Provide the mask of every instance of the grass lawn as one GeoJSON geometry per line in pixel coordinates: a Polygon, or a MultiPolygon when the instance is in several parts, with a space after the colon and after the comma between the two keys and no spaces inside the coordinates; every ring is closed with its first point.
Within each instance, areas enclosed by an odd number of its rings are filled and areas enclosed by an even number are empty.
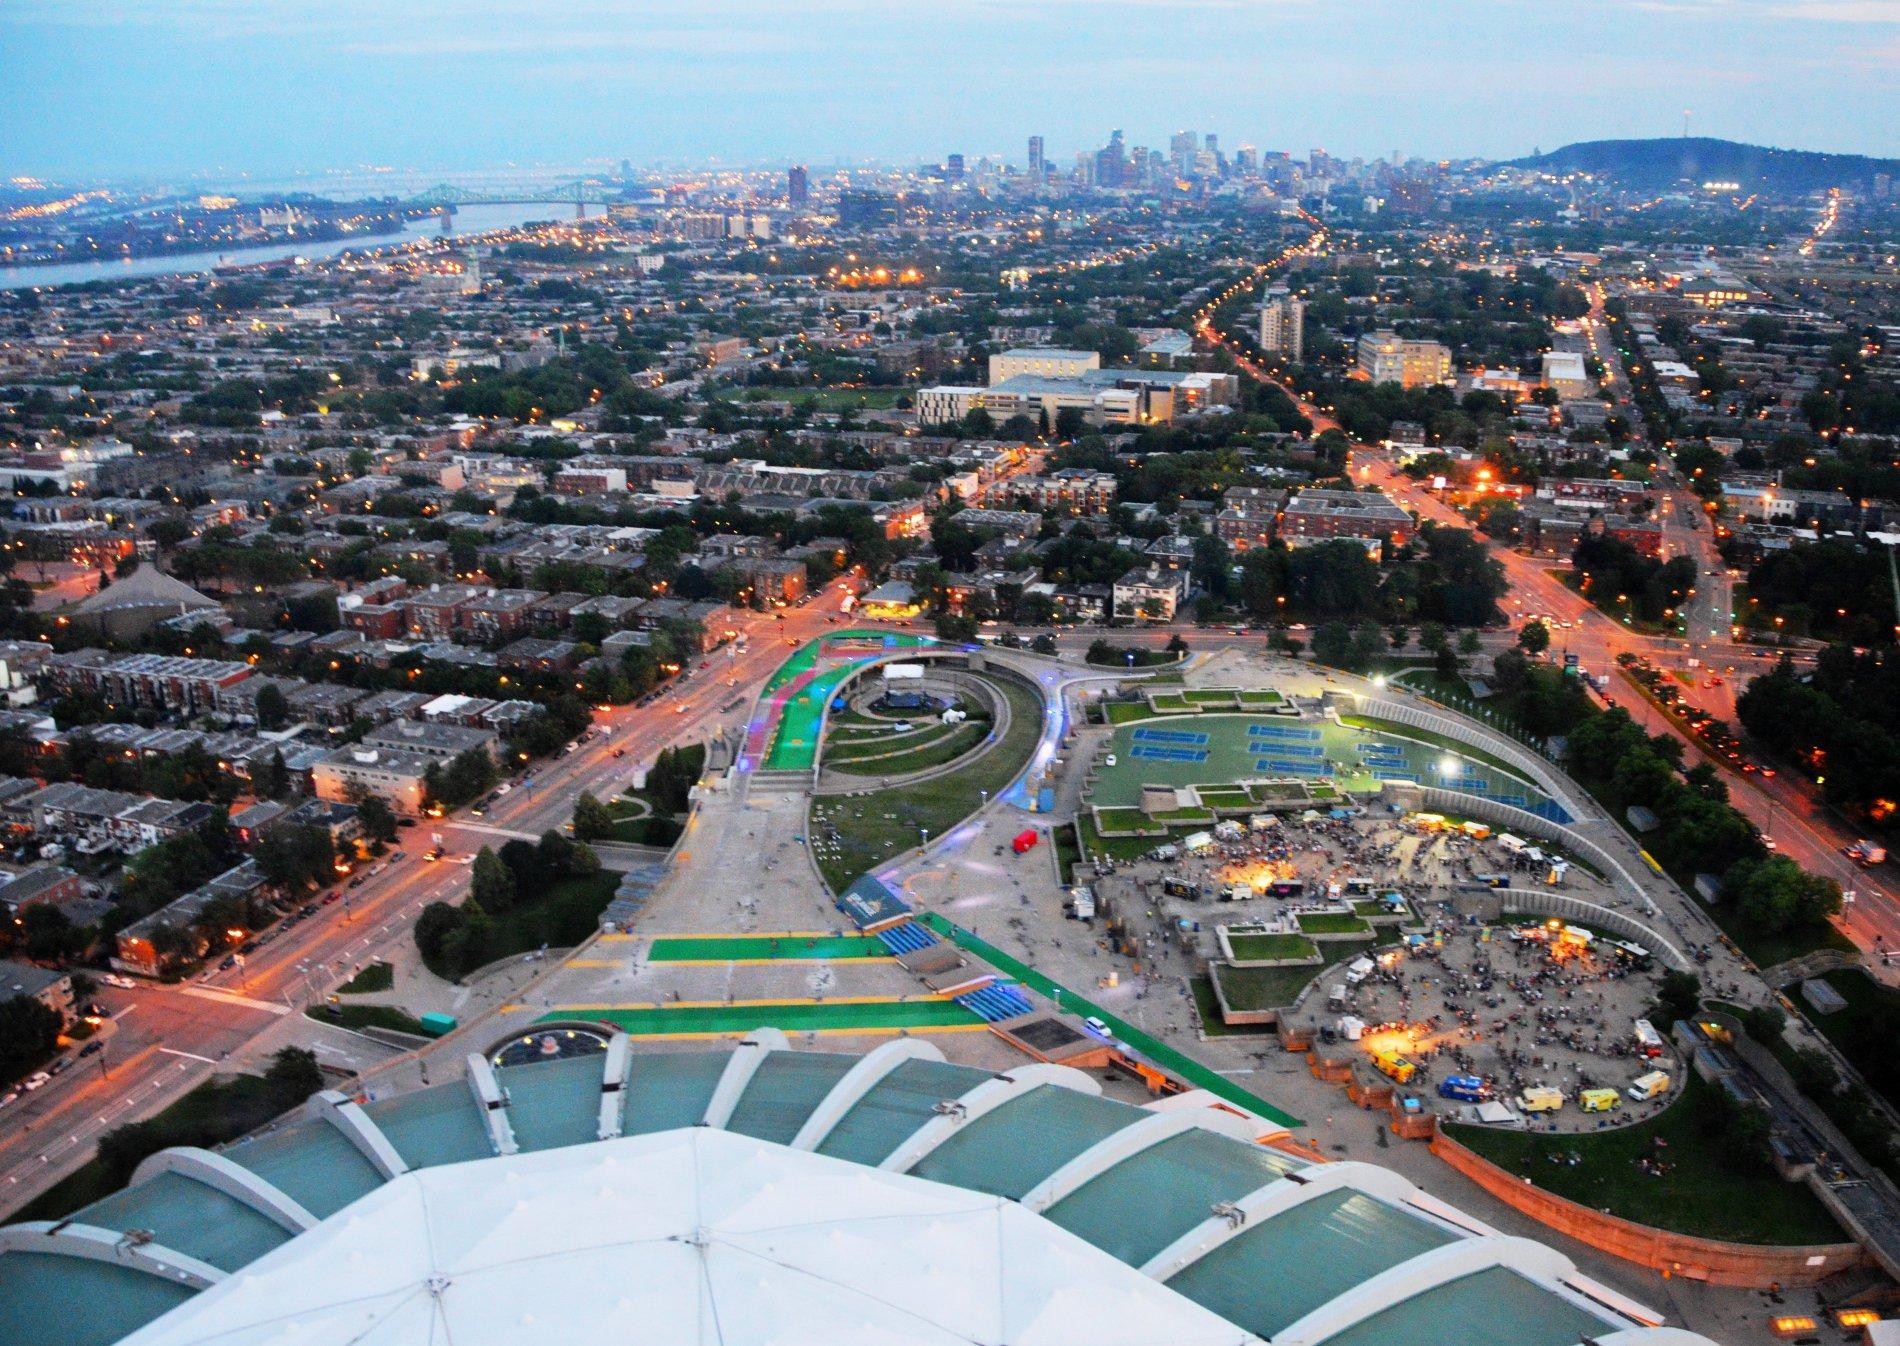
{"type": "Polygon", "coordinates": [[[1768,1167],[1741,1169],[1725,1145],[1703,1130],[1698,1121],[1698,1100],[1713,1087],[1690,1073],[1677,1102],[1647,1121],[1594,1133],[1556,1135],[1447,1124],[1446,1134],[1493,1162],[1551,1192],[1613,1215],[1680,1233],[1753,1244],[1802,1244],[1842,1242],[1847,1237],[1805,1186],[1781,1181],[1768,1167]],[[1647,1175],[1637,1167],[1638,1159],[1661,1156],[1674,1167],[1662,1177],[1647,1175]],[[1582,1159],[1575,1166],[1553,1160],[1574,1153],[1582,1159]]]}
{"type": "Polygon", "coordinates": [[[866,757],[860,754],[841,761],[828,754],[822,759],[825,767],[847,774],[870,776],[903,775],[947,764],[972,751],[987,737],[991,726],[985,721],[956,726],[953,731],[924,744],[888,756],[866,757]]]}
{"type": "Polygon", "coordinates": [[[395,1007],[380,1005],[339,1005],[327,1007],[338,1011],[334,1014],[326,1012],[323,1007],[314,1007],[304,1012],[307,1017],[322,1023],[328,1023],[355,1030],[371,1027],[423,1037],[430,1036],[418,1020],[395,1007]]]}
{"type": "Polygon", "coordinates": [[[1243,789],[1200,788],[1199,793],[1201,802],[1209,808],[1220,809],[1245,809],[1250,807],[1253,802],[1247,791],[1243,789]]]}
{"type": "Polygon", "coordinates": [[[1343,913],[1310,913],[1298,916],[1298,922],[1302,931],[1308,934],[1365,934],[1370,932],[1367,924],[1360,916],[1343,913]]]}
{"type": "Polygon", "coordinates": [[[1152,815],[1155,822],[1166,826],[1186,826],[1204,824],[1210,824],[1215,821],[1215,816],[1211,809],[1201,808],[1182,808],[1152,815]]]}
{"type": "MultiPolygon", "coordinates": [[[[1766,931],[1743,919],[1737,906],[1733,901],[1719,900],[1713,903],[1701,903],[1702,907],[1722,930],[1746,955],[1760,966],[1766,968],[1819,949],[1854,950],[1854,943],[1831,924],[1779,932],[1766,931]]],[[[1693,892],[1693,875],[1674,875],[1686,891],[1693,892]]]]}
{"type": "Polygon", "coordinates": [[[913,391],[905,387],[822,388],[800,387],[768,387],[752,386],[740,391],[740,400],[747,402],[783,401],[795,406],[808,402],[815,402],[819,410],[830,411],[858,408],[890,410],[901,395],[913,391]]]}
{"type": "Polygon", "coordinates": [[[1245,707],[1278,705],[1283,699],[1281,694],[1271,689],[1243,690],[1239,692],[1240,704],[1245,707]]]}
{"type": "Polygon", "coordinates": [[[1858,969],[1846,969],[1825,973],[1822,979],[1846,999],[1847,1007],[1833,1014],[1809,1013],[1808,1017],[1864,1077],[1870,1087],[1891,1102],[1900,1096],[1900,1059],[1893,1050],[1892,1027],[1900,1013],[1900,993],[1876,983],[1866,972],[1858,969]]]}
{"type": "Polygon", "coordinates": [[[1318,952],[1315,943],[1299,935],[1279,933],[1230,934],[1228,944],[1235,959],[1243,961],[1283,960],[1312,957],[1318,952]]]}
{"type": "Polygon", "coordinates": [[[1393,677],[1393,681],[1416,690],[1433,699],[1442,702],[1469,702],[1474,700],[1468,685],[1462,677],[1443,675],[1433,668],[1420,668],[1407,670],[1393,677]]]}
{"type": "Polygon", "coordinates": [[[1108,721],[1112,725],[1116,725],[1154,718],[1154,714],[1145,702],[1116,702],[1108,704],[1106,708],[1108,721]]]}
{"type": "Polygon", "coordinates": [[[658,817],[644,817],[636,819],[625,820],[616,824],[611,835],[612,840],[634,845],[669,847],[677,840],[682,830],[682,825],[674,819],[658,817]]]}
{"type": "Polygon", "coordinates": [[[1154,826],[1147,815],[1137,808],[1103,808],[1098,811],[1100,822],[1113,829],[1148,829],[1154,826]]]}
{"type": "Polygon", "coordinates": [[[1096,828],[1093,818],[1085,813],[1079,820],[1085,852],[1088,858],[1110,858],[1118,860],[1130,860],[1142,857],[1167,841],[1163,836],[1103,837],[1096,828]]]}
{"type": "Polygon", "coordinates": [[[374,962],[364,968],[352,979],[337,989],[338,994],[349,995],[366,994],[390,990],[393,986],[393,970],[388,963],[374,962]]]}
{"type": "Polygon", "coordinates": [[[1189,703],[1201,706],[1231,707],[1236,704],[1236,693],[1231,690],[1204,689],[1187,691],[1184,695],[1189,703]]]}
{"type": "Polygon", "coordinates": [[[1251,1025],[1229,1025],[1221,1018],[1219,1005],[1210,977],[1198,976],[1191,979],[1190,987],[1203,1032],[1208,1037],[1252,1037],[1275,1036],[1278,1029],[1273,1026],[1251,1025]]]}
{"type": "Polygon", "coordinates": [[[1340,940],[1321,943],[1316,946],[1323,960],[1321,965],[1300,965],[1271,968],[1243,969],[1216,965],[1230,1005],[1237,1009],[1276,1008],[1291,1005],[1304,987],[1331,966],[1358,956],[1374,947],[1373,941],[1340,940]]]}
{"type": "Polygon", "coordinates": [[[1177,711],[1183,712],[1193,709],[1185,695],[1177,693],[1164,693],[1150,697],[1150,703],[1155,711],[1177,711]]]}
{"type": "Polygon", "coordinates": [[[920,828],[927,828],[932,838],[939,837],[981,806],[985,792],[992,799],[1009,786],[1027,765],[1041,733],[1042,709],[1039,692],[1012,679],[997,678],[993,684],[1010,703],[1010,723],[1000,742],[962,769],[924,781],[884,790],[866,798],[828,797],[812,801],[810,834],[814,840],[834,827],[840,835],[837,846],[816,851],[821,872],[834,891],[841,891],[857,878],[918,844],[920,828]]]}

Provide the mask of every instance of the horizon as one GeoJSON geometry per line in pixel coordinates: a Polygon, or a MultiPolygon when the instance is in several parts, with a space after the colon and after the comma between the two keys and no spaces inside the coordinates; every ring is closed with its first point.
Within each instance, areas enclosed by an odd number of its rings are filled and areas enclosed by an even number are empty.
{"type": "Polygon", "coordinates": [[[0,40],[12,74],[0,96],[0,155],[10,176],[111,181],[184,177],[204,183],[353,174],[542,172],[582,165],[665,167],[916,166],[954,153],[1019,162],[1028,135],[1044,135],[1052,163],[1098,147],[1120,126],[1131,144],[1163,145],[1178,128],[1218,133],[1223,144],[1302,153],[1319,146],[1342,158],[1511,159],[1585,140],[1671,138],[1689,135],[1793,149],[1895,158],[1900,148],[1900,0],[1614,0],[1607,4],[1458,0],[1428,9],[1376,0],[1343,35],[1316,0],[1053,0],[1020,10],[985,0],[897,8],[856,0],[809,0],[792,11],[753,0],[577,14],[548,2],[414,0],[394,13],[354,0],[319,8],[289,0],[17,0],[0,11],[0,40]]]}

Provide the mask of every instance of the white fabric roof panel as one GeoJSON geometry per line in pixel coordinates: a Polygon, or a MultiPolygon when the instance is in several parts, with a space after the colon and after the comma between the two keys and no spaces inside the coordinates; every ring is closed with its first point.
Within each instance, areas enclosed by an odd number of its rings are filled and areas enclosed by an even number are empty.
{"type": "Polygon", "coordinates": [[[1014,1346],[1258,1346],[1258,1339],[1013,1202],[707,1128],[690,1128],[420,1170],[395,1179],[126,1339],[126,1346],[413,1346],[427,1341],[482,1346],[531,1341],[638,1341],[644,1346],[930,1346],[976,1342],[1014,1346]]]}

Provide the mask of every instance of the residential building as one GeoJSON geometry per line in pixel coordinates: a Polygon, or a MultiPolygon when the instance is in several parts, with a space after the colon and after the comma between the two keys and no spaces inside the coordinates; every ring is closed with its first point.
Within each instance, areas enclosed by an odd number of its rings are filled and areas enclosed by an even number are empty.
{"type": "Polygon", "coordinates": [[[1128,571],[1114,582],[1112,593],[1112,608],[1114,616],[1161,622],[1172,622],[1187,594],[1188,582],[1186,572],[1150,567],[1128,571]]]}
{"type": "Polygon", "coordinates": [[[1283,288],[1270,292],[1261,310],[1259,336],[1261,349],[1270,354],[1282,355],[1294,362],[1303,361],[1305,300],[1289,295],[1283,288]]]}
{"type": "Polygon", "coordinates": [[[358,746],[337,750],[319,761],[312,769],[312,787],[318,799],[334,802],[353,802],[359,791],[377,796],[397,812],[415,816],[423,811],[424,773],[441,759],[423,753],[391,748],[358,746]]]}
{"type": "Polygon", "coordinates": [[[1451,375],[1451,354],[1449,348],[1439,342],[1401,338],[1391,331],[1379,331],[1360,336],[1357,348],[1358,369],[1374,383],[1398,383],[1408,388],[1447,382],[1451,375]]]}
{"type": "Polygon", "coordinates": [[[74,1018],[76,1004],[71,976],[63,971],[52,970],[28,963],[10,960],[0,960],[0,1002],[17,998],[27,998],[37,1001],[59,1015],[62,1030],[74,1018]]]}
{"type": "Polygon", "coordinates": [[[1381,493],[1310,489],[1303,489],[1288,502],[1281,517],[1278,535],[1290,549],[1343,538],[1362,542],[1375,557],[1385,543],[1400,547],[1412,539],[1417,529],[1411,515],[1381,493]]]}

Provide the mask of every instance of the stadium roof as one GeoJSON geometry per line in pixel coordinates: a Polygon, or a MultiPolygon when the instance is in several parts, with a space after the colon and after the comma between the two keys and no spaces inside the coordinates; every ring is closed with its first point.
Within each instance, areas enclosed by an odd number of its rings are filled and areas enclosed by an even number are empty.
{"type": "Polygon", "coordinates": [[[593,1054],[501,1066],[471,1055],[467,1080],[376,1099],[317,1095],[302,1119],[214,1152],[181,1148],[148,1159],[127,1188],[61,1221],[0,1228],[0,1337],[22,1346],[345,1343],[638,1340],[644,1343],[1252,1342],[1302,1346],[1655,1346],[1703,1342],[1583,1275],[1555,1249],[1496,1231],[1370,1163],[1314,1163],[1276,1142],[1280,1129],[1186,1095],[1142,1107],[1103,1098],[1092,1077],[1056,1065],[1029,1064],[998,1075],[945,1062],[930,1043],[898,1038],[866,1056],[788,1050],[782,1033],[762,1028],[732,1050],[633,1053],[624,1033],[593,1054]]]}
{"type": "Polygon", "coordinates": [[[396,1179],[133,1337],[138,1346],[178,1346],[210,1340],[237,1346],[274,1342],[386,1344],[449,1341],[458,1346],[496,1346],[517,1341],[699,1343],[796,1339],[844,1342],[1011,1342],[1031,1346],[1225,1346],[1259,1340],[1011,1201],[704,1127],[425,1169],[396,1179]]]}

